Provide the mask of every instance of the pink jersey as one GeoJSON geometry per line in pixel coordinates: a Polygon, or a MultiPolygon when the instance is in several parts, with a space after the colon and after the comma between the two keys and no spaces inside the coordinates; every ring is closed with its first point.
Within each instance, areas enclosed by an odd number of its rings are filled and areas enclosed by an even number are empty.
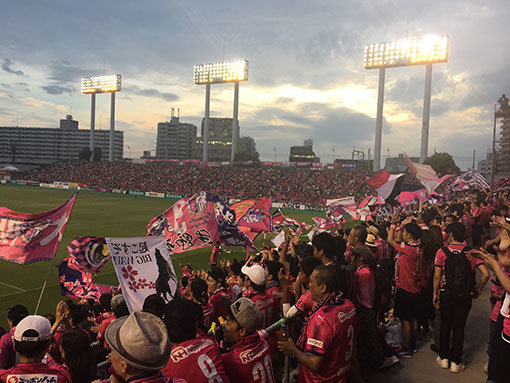
{"type": "MultiPolygon", "coordinates": [[[[441,276],[440,287],[443,287],[445,281],[445,277],[444,268],[447,257],[443,249],[439,249],[436,254],[434,265],[441,268],[442,272],[441,271],[441,276]]],[[[481,265],[484,265],[484,262],[482,260],[466,255],[466,256],[469,261],[471,265],[472,270],[475,271],[475,268],[481,265]]],[[[463,244],[451,244],[447,246],[450,251],[456,251],[460,252],[467,245],[463,244]]]]}
{"type": "Polygon", "coordinates": [[[422,289],[419,282],[418,273],[418,259],[423,252],[418,243],[406,244],[403,242],[397,245],[396,250],[398,251],[396,264],[395,265],[395,272],[396,286],[412,294],[419,294],[422,289]]]}
{"type": "Polygon", "coordinates": [[[354,303],[358,306],[363,306],[369,308],[373,308],[375,295],[375,277],[373,271],[367,266],[363,266],[358,268],[354,274],[354,303]]]}
{"type": "Polygon", "coordinates": [[[215,319],[215,315],[214,306],[209,302],[205,304],[201,304],[201,307],[203,311],[202,324],[208,329],[210,328],[215,319]]]}
{"type": "Polygon", "coordinates": [[[316,301],[315,303],[312,298],[311,291],[309,290],[299,298],[295,305],[295,306],[299,311],[305,315],[309,315],[307,314],[312,310],[315,305],[316,301]]]}
{"type": "Polygon", "coordinates": [[[248,383],[274,383],[275,381],[272,365],[270,348],[267,342],[260,338],[258,334],[253,334],[242,338],[229,349],[227,353],[221,354],[224,366],[228,376],[231,382],[248,383]]]}
{"type": "Polygon", "coordinates": [[[343,383],[347,381],[354,345],[356,330],[356,311],[352,302],[343,298],[329,296],[326,301],[320,304],[306,319],[302,333],[297,345],[305,353],[324,357],[319,371],[315,372],[300,364],[298,380],[299,383],[338,382],[343,383]]]}
{"type": "Polygon", "coordinates": [[[264,328],[275,322],[277,317],[279,313],[274,313],[274,301],[271,296],[268,292],[260,293],[250,289],[243,292],[243,296],[249,298],[255,305],[262,315],[262,319],[261,328],[264,328]]]}
{"type": "Polygon", "coordinates": [[[0,365],[7,369],[13,367],[16,361],[16,352],[14,348],[13,338],[15,329],[13,326],[12,329],[0,338],[0,365]]]}
{"type": "Polygon", "coordinates": [[[266,293],[270,295],[272,298],[274,303],[273,310],[273,314],[277,317],[282,310],[282,300],[283,296],[282,289],[281,285],[277,282],[271,282],[267,284],[266,293]]]}
{"type": "Polygon", "coordinates": [[[391,249],[388,243],[384,240],[380,238],[376,239],[375,243],[377,246],[377,250],[375,258],[376,258],[376,262],[379,263],[381,259],[391,259],[392,257],[391,249]]]}
{"type": "Polygon", "coordinates": [[[8,383],[37,382],[68,383],[72,383],[72,381],[68,371],[63,367],[56,364],[56,367],[51,367],[44,363],[21,363],[7,370],[0,370],[0,381],[8,383]]]}
{"type": "MultiPolygon", "coordinates": [[[[494,277],[493,284],[491,291],[492,292],[496,294],[501,295],[503,299],[505,296],[505,291],[496,277],[494,277]]],[[[502,304],[502,300],[498,300],[495,304],[491,313],[490,318],[491,321],[496,322],[499,315],[502,304]]],[[[508,269],[499,264],[502,269],[505,273],[506,275],[510,277],[510,269],[508,269]]]]}
{"type": "Polygon", "coordinates": [[[182,378],[190,382],[203,383],[213,382],[218,383],[228,383],[229,379],[227,375],[221,358],[219,349],[215,342],[205,337],[199,337],[186,341],[173,346],[169,360],[167,364],[161,371],[166,377],[173,378],[177,377],[182,378]]]}
{"type": "Polygon", "coordinates": [[[221,288],[210,295],[210,299],[209,302],[213,305],[214,309],[214,321],[218,321],[219,316],[225,318],[226,314],[227,313],[223,304],[222,298],[223,296],[230,301],[233,299],[229,290],[225,288],[221,288]]]}

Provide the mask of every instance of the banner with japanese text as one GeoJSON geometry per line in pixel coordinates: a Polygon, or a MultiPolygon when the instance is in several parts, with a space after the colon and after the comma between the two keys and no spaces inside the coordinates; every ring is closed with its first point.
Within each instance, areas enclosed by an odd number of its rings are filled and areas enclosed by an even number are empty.
{"type": "Polygon", "coordinates": [[[130,312],[141,311],[146,297],[153,294],[158,294],[167,302],[180,295],[177,279],[165,239],[162,235],[157,236],[133,238],[106,238],[114,268],[130,312]]]}
{"type": "Polygon", "coordinates": [[[27,264],[43,260],[50,260],[54,258],[60,243],[77,196],[76,192],[70,199],[58,207],[46,212],[33,214],[21,213],[10,210],[5,207],[0,207],[0,258],[12,262],[23,264],[27,264]]]}

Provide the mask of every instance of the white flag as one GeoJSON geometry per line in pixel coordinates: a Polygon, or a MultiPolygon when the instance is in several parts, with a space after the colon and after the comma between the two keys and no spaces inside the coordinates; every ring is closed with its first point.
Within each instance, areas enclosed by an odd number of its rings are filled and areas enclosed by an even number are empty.
{"type": "Polygon", "coordinates": [[[127,238],[106,238],[114,267],[128,307],[130,312],[141,311],[146,297],[153,294],[159,294],[167,303],[180,294],[177,280],[173,265],[163,235],[153,237],[127,238]]]}
{"type": "Polygon", "coordinates": [[[279,248],[281,244],[283,244],[285,241],[285,234],[283,230],[280,233],[272,239],[272,241],[277,248],[279,248]]]}

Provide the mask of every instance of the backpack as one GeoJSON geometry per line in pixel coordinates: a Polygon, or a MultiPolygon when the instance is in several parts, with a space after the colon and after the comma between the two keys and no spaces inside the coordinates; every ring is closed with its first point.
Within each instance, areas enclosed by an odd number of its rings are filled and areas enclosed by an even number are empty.
{"type": "Polygon", "coordinates": [[[444,281],[443,290],[447,296],[456,298],[459,297],[471,297],[475,290],[476,285],[475,274],[468,259],[465,254],[469,249],[468,245],[460,251],[456,250],[452,251],[447,247],[443,247],[442,249],[446,255],[446,258],[444,272],[444,281]]]}

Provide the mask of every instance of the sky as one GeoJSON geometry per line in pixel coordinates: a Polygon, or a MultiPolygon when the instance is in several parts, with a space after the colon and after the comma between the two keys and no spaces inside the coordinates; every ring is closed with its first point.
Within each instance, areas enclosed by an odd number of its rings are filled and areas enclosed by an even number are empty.
{"type": "MultiPolygon", "coordinates": [[[[181,121],[199,125],[204,114],[205,87],[193,83],[194,64],[240,59],[249,60],[249,80],[240,84],[239,116],[241,136],[253,136],[262,160],[274,160],[287,161],[290,146],[302,144],[305,139],[313,138],[315,152],[325,163],[337,158],[350,158],[353,149],[373,152],[377,101],[378,70],[363,69],[363,48],[367,44],[435,34],[450,36],[449,62],[433,65],[429,152],[450,152],[463,170],[472,166],[473,149],[479,161],[491,146],[494,104],[503,93],[510,94],[510,36],[508,29],[510,6],[507,0],[431,0],[427,1],[403,0],[294,0],[224,1],[189,0],[113,1],[24,0],[3,2],[0,18],[0,126],[57,127],[60,119],[70,112],[84,130],[90,128],[90,96],[80,93],[80,77],[117,73],[122,75],[122,90],[116,96],[116,128],[124,131],[125,156],[140,156],[143,150],[155,150],[157,122],[169,120],[171,108],[179,108],[181,121]]],[[[404,151],[411,156],[419,156],[425,79],[425,66],[386,69],[382,154],[394,156],[404,151]]],[[[211,87],[211,117],[232,117],[233,84],[216,84],[211,87]]],[[[110,99],[108,94],[96,95],[96,128],[109,129],[110,99]]]]}

